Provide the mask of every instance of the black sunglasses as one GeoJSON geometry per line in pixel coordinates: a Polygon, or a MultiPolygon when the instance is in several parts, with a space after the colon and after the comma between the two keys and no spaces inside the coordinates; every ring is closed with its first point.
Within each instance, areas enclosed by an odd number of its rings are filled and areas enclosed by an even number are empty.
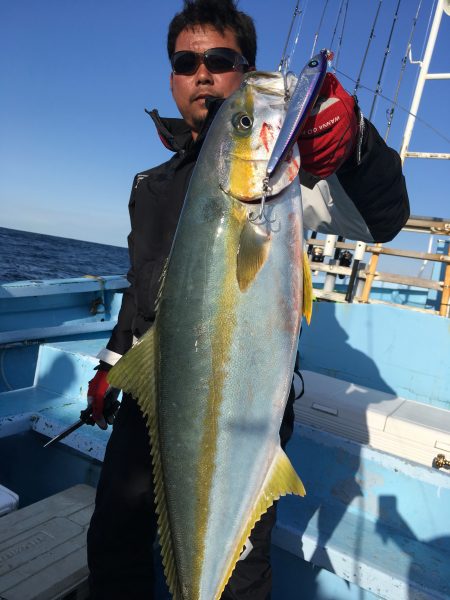
{"type": "Polygon", "coordinates": [[[191,51],[180,51],[176,52],[172,55],[171,62],[173,73],[179,75],[193,75],[198,69],[201,63],[205,64],[206,68],[213,74],[223,73],[235,70],[247,71],[249,65],[247,59],[234,50],[229,48],[212,48],[202,53],[198,53],[191,51]]]}

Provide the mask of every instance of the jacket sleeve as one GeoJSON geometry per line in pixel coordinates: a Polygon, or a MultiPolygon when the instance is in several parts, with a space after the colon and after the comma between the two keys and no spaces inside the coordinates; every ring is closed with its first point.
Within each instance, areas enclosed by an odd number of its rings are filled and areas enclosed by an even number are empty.
{"type": "Polygon", "coordinates": [[[302,185],[305,228],[327,233],[338,234],[350,239],[368,242],[387,242],[394,238],[409,218],[409,201],[399,155],[385,144],[373,125],[365,119],[359,161],[355,154],[333,175],[312,185],[302,185]]]}
{"type": "Polygon", "coordinates": [[[131,227],[131,232],[128,237],[128,244],[130,263],[130,267],[127,276],[130,285],[124,292],[116,326],[113,329],[110,339],[105,348],[102,349],[97,356],[103,364],[102,368],[106,369],[110,366],[115,364],[120,358],[132,346],[133,340],[132,326],[136,311],[135,307],[134,274],[134,240],[133,236],[134,214],[135,201],[134,196],[138,176],[136,176],[133,185],[129,204],[129,208],[131,227]]]}

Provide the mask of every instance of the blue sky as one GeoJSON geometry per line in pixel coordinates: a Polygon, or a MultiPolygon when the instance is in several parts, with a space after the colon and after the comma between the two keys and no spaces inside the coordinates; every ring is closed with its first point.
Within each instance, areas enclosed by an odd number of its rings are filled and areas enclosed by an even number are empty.
{"type": "MultiPolygon", "coordinates": [[[[176,116],[177,112],[169,91],[169,64],[165,49],[167,25],[182,1],[117,0],[2,0],[0,11],[0,225],[8,227],[124,246],[129,229],[127,203],[134,173],[162,162],[170,155],[162,146],[144,109],[157,107],[163,116],[176,116]]],[[[259,37],[258,68],[272,71],[278,66],[295,3],[291,0],[241,0],[240,7],[254,17],[259,37]]],[[[450,217],[448,197],[450,161],[409,161],[405,170],[414,214],[450,217]]],[[[359,70],[379,0],[350,0],[347,24],[338,69],[355,79],[359,70]]],[[[394,96],[403,56],[418,0],[403,0],[382,84],[382,93],[390,98],[394,96]]],[[[419,115],[450,139],[450,83],[434,81],[426,85],[419,115]]],[[[397,0],[384,0],[362,78],[364,85],[375,88],[397,0]]],[[[298,72],[308,58],[326,0],[309,0],[306,7],[297,51],[290,66],[298,72]]],[[[445,15],[431,65],[432,72],[450,71],[450,17],[445,15]]],[[[450,152],[450,144],[424,125],[418,123],[409,149],[450,152]]],[[[422,57],[425,32],[433,1],[423,0],[413,46],[413,59],[422,57]]],[[[317,47],[329,46],[341,0],[329,0],[317,47]]],[[[408,108],[418,67],[408,64],[398,103],[408,108]]],[[[398,150],[407,114],[397,108],[388,143],[398,150]]],[[[385,111],[391,104],[380,99],[373,119],[383,136],[386,129],[385,111]]],[[[363,89],[358,93],[363,112],[370,113],[372,96],[363,89]]],[[[340,75],[341,82],[352,92],[354,85],[346,76],[340,75]]]]}

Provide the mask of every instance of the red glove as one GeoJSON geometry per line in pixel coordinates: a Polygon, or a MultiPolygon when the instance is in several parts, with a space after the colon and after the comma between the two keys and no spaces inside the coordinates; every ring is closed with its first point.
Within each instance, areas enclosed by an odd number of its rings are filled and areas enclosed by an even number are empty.
{"type": "Polygon", "coordinates": [[[345,161],[355,149],[358,132],[358,121],[355,111],[355,99],[347,93],[333,74],[327,73],[315,105],[312,110],[298,139],[298,143],[301,159],[301,165],[304,170],[322,179],[334,173],[345,161]]]}
{"type": "Polygon", "coordinates": [[[108,423],[112,424],[119,405],[117,398],[121,391],[111,387],[107,381],[108,371],[98,370],[93,378],[89,383],[87,397],[88,405],[92,407],[92,416],[96,424],[102,429],[107,430],[108,423]]]}

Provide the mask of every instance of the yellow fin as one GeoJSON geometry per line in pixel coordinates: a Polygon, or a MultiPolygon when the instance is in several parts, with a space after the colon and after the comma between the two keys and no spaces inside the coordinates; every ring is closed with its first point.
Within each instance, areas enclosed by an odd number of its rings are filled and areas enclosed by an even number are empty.
{"type": "Polygon", "coordinates": [[[303,254],[303,315],[305,316],[308,326],[310,323],[312,314],[313,300],[313,294],[312,277],[310,265],[308,256],[306,251],[304,249],[303,254]]]}
{"type": "Polygon", "coordinates": [[[158,389],[157,385],[158,363],[158,330],[156,321],[154,325],[118,362],[110,371],[108,375],[108,382],[113,386],[119,388],[132,395],[137,402],[146,420],[151,442],[149,449],[152,459],[156,509],[158,516],[158,530],[163,564],[168,586],[175,600],[182,600],[182,596],[176,568],[174,549],[171,534],[164,484],[164,478],[161,460],[157,418],[157,399],[158,389]]]}
{"type": "Polygon", "coordinates": [[[306,493],[302,482],[293,467],[289,459],[281,447],[278,447],[277,453],[270,469],[269,470],[259,496],[253,506],[246,523],[243,528],[234,553],[225,572],[216,596],[213,600],[219,600],[226,585],[233,571],[243,549],[244,545],[256,523],[272,504],[282,496],[289,494],[295,494],[303,497],[306,493]]]}
{"type": "Polygon", "coordinates": [[[144,335],[138,341],[116,364],[109,372],[107,379],[111,386],[121,389],[125,392],[131,394],[139,403],[143,412],[150,411],[153,415],[156,396],[155,362],[155,327],[153,327],[144,335]]]}
{"type": "Polygon", "coordinates": [[[237,270],[236,272],[238,284],[241,291],[246,291],[264,264],[268,256],[271,240],[270,236],[260,225],[254,224],[247,220],[246,221],[241,232],[237,257],[237,270]]]}

